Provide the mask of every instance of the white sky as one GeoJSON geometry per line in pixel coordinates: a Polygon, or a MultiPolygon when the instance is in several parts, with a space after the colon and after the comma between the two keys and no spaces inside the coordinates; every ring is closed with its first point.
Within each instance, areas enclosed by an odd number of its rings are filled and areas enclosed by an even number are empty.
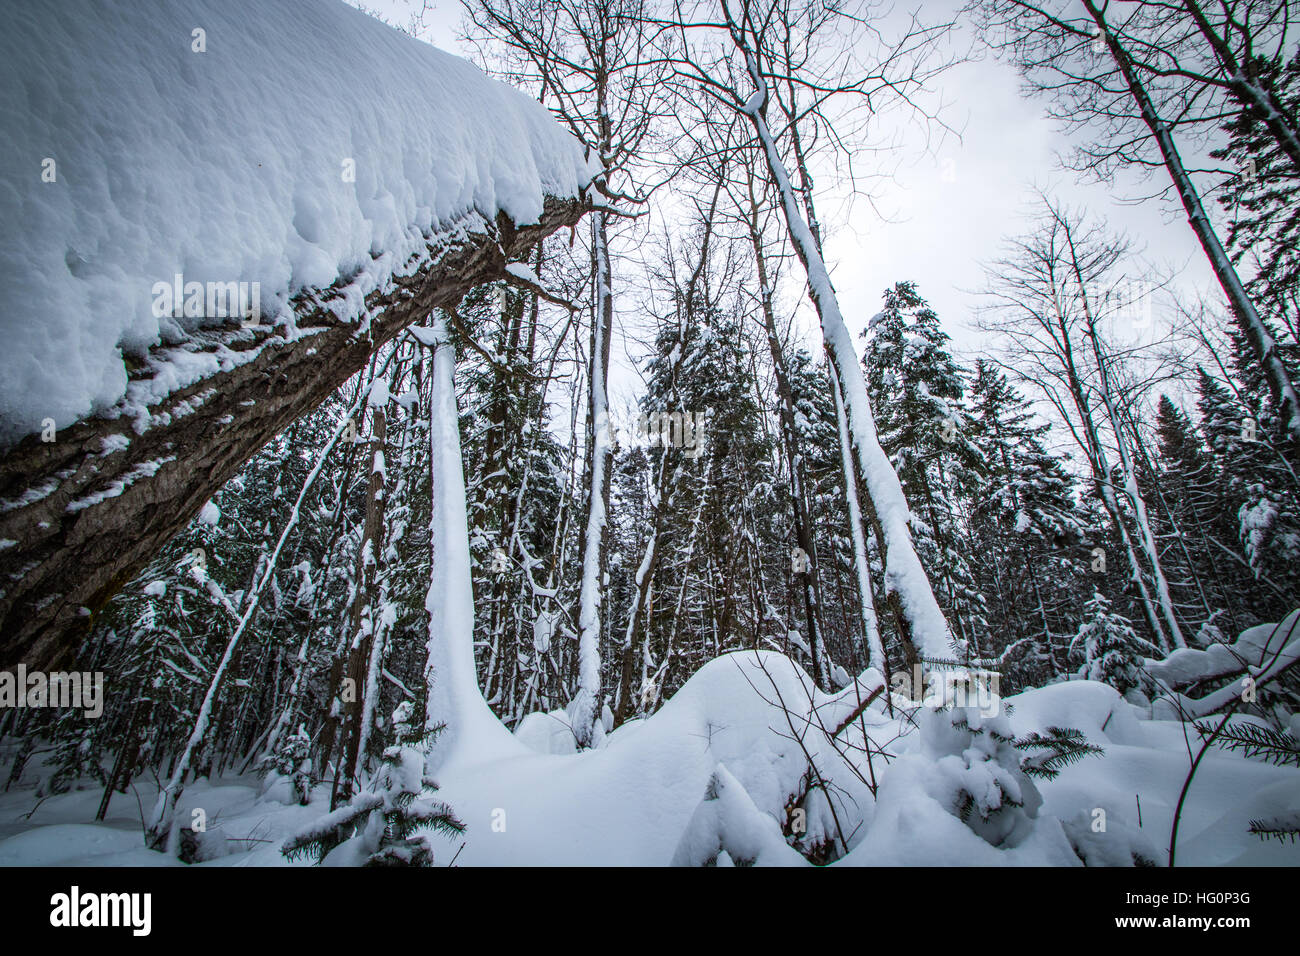
{"type": "MultiPolygon", "coordinates": [[[[876,209],[820,178],[817,198],[834,281],[854,337],[880,307],[882,290],[897,281],[911,278],[936,310],[962,362],[970,365],[986,345],[974,324],[974,312],[984,280],[983,264],[997,257],[1006,238],[1026,231],[1032,223],[1027,210],[1037,187],[1107,220],[1131,239],[1159,269],[1183,272],[1180,282],[1208,289],[1213,279],[1177,201],[1127,203],[1166,185],[1165,181],[1080,184],[1072,172],[1061,169],[1057,156],[1069,152],[1069,142],[1045,115],[1045,102],[1023,96],[1015,69],[973,43],[970,24],[962,24],[960,40],[982,58],[956,66],[936,79],[933,94],[946,105],[943,118],[959,134],[933,145],[915,125],[902,130],[902,149],[881,166],[895,170],[894,179],[870,183],[876,209]]],[[[463,13],[458,2],[437,0],[424,38],[441,48],[464,55],[455,35],[463,13]]],[[[902,24],[918,2],[925,22],[955,15],[962,0],[899,0],[891,19],[902,24]]],[[[370,0],[392,22],[405,22],[418,0],[370,0]]]]}

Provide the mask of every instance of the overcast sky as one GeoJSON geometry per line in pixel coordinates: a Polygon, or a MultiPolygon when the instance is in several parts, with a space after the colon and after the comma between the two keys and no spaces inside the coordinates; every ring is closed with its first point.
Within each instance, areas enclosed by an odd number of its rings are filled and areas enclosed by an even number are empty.
{"type": "MultiPolygon", "coordinates": [[[[1023,95],[1016,70],[983,49],[969,23],[962,21],[955,45],[972,49],[980,59],[955,66],[936,80],[934,94],[945,103],[944,120],[958,133],[935,145],[915,124],[902,129],[902,149],[881,167],[894,170],[894,178],[870,183],[875,207],[819,180],[818,208],[826,227],[828,260],[854,338],[880,306],[882,290],[900,279],[914,279],[954,339],[954,349],[967,365],[987,346],[973,323],[984,275],[982,265],[997,257],[1005,239],[1024,232],[1030,225],[1029,209],[1037,188],[1104,218],[1127,233],[1157,267],[1182,273],[1182,282],[1207,289],[1212,277],[1180,208],[1175,202],[1131,202],[1167,184],[1163,181],[1122,180],[1113,186],[1078,182],[1074,173],[1061,169],[1057,156],[1069,152],[1070,144],[1045,114],[1045,102],[1023,95]]],[[[425,39],[446,50],[465,55],[456,37],[463,12],[459,3],[442,0],[434,7],[425,39]]],[[[920,6],[923,22],[956,16],[961,0],[927,0],[920,6]]],[[[406,21],[411,0],[372,0],[371,4],[395,22],[406,21]]],[[[901,0],[884,23],[887,36],[890,24],[904,25],[917,3],[901,0]]]]}

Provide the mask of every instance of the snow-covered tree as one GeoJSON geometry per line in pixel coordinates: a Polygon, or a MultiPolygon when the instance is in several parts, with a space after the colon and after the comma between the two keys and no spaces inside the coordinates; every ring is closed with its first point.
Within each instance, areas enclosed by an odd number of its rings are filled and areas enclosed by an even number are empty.
{"type": "Polygon", "coordinates": [[[884,309],[871,320],[864,363],[869,395],[876,414],[881,444],[897,473],[913,512],[917,550],[939,598],[967,653],[979,658],[989,638],[986,604],[974,581],[968,522],[969,503],[986,465],[974,440],[972,422],[963,402],[967,378],[952,357],[938,317],[919,294],[914,283],[900,282],[885,292],[884,309]]]}
{"type": "Polygon", "coordinates": [[[410,701],[403,701],[392,714],[393,743],[384,750],[382,765],[371,786],[352,797],[349,802],[286,840],[281,851],[291,859],[306,855],[320,862],[331,852],[337,853],[349,864],[369,866],[433,866],[434,850],[430,837],[432,833],[459,834],[465,828],[446,804],[427,795],[432,786],[425,776],[425,756],[430,734],[423,728],[410,701]]]}
{"type": "Polygon", "coordinates": [[[1122,694],[1141,687],[1141,657],[1144,650],[1150,650],[1149,645],[1144,646],[1135,633],[1129,620],[1112,610],[1110,603],[1100,592],[1094,592],[1093,597],[1084,605],[1084,618],[1071,644],[1071,648],[1082,654],[1083,664],[1078,673],[1088,679],[1109,684],[1122,694]]]}

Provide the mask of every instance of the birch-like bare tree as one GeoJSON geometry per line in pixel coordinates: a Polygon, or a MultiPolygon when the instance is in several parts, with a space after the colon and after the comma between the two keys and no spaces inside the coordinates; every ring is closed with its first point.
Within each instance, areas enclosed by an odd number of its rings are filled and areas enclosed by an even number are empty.
{"type": "Polygon", "coordinates": [[[1126,242],[1107,235],[1103,226],[1044,198],[1040,225],[1030,236],[1013,242],[1011,253],[990,265],[990,299],[983,322],[984,328],[1008,338],[1009,366],[1055,410],[1086,458],[1095,489],[1121,543],[1134,587],[1155,645],[1167,649],[1186,646],[1148,515],[1148,505],[1139,487],[1130,430],[1126,426],[1126,400],[1116,391],[1117,358],[1101,324],[1121,301],[1115,290],[1125,281],[1124,269],[1129,252],[1126,242]]]}
{"type": "Polygon", "coordinates": [[[1165,172],[1230,307],[1294,441],[1300,442],[1300,397],[1269,327],[1263,320],[1205,207],[1203,175],[1214,172],[1191,165],[1184,156],[1188,138],[1199,144],[1223,121],[1247,108],[1254,109],[1285,154],[1296,159],[1298,125],[1269,87],[1264,63],[1280,60],[1294,38],[1292,3],[1223,3],[1213,19],[1196,0],[1177,3],[1134,4],[1097,0],[1034,2],[1027,0],[985,0],[971,5],[989,42],[1013,58],[1033,91],[1051,98],[1055,116],[1087,137],[1077,152],[1076,167],[1107,179],[1121,168],[1165,172]]]}
{"type": "Polygon", "coordinates": [[[571,722],[579,747],[589,747],[602,700],[600,651],[611,475],[608,376],[613,329],[615,284],[611,237],[612,204],[635,207],[645,199],[634,183],[634,162],[653,126],[661,67],[652,50],[644,0],[468,0],[465,4],[472,36],[496,41],[494,65],[506,78],[533,91],[581,141],[601,170],[593,186],[605,201],[591,214],[591,314],[587,384],[587,507],[582,539],[581,583],[576,617],[579,630],[578,675],[571,722]]]}
{"type": "MultiPolygon", "coordinates": [[[[851,456],[866,489],[868,510],[875,516],[885,568],[885,592],[902,627],[902,639],[919,657],[950,662],[957,653],[950,630],[912,543],[911,514],[896,473],[880,444],[861,366],[824,258],[818,223],[810,205],[811,181],[805,177],[796,187],[789,170],[806,164],[806,157],[790,147],[791,131],[814,126],[834,142],[845,143],[834,131],[854,129],[887,103],[921,110],[917,98],[925,83],[949,64],[936,56],[946,25],[926,27],[914,20],[898,41],[882,40],[865,5],[830,5],[789,0],[724,0],[721,6],[676,4],[673,19],[663,24],[671,30],[673,76],[680,88],[698,90],[748,125],[794,249],[806,271],[810,299],[820,321],[824,343],[844,409],[851,456]]],[[[855,486],[857,475],[846,475],[846,485],[855,486]]]]}

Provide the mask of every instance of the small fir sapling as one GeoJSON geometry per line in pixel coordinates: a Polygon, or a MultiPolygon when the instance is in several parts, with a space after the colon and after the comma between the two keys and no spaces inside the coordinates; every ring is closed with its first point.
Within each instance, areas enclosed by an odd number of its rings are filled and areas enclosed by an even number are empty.
{"type": "Polygon", "coordinates": [[[424,796],[424,791],[434,786],[425,776],[425,755],[429,741],[442,727],[427,732],[412,723],[413,705],[407,700],[399,704],[392,715],[394,743],[385,749],[382,764],[370,787],[357,794],[351,801],[285,841],[281,852],[291,860],[307,854],[319,862],[333,849],[351,841],[355,861],[364,866],[433,866],[434,858],[428,830],[459,834],[465,829],[447,804],[424,796]]]}

